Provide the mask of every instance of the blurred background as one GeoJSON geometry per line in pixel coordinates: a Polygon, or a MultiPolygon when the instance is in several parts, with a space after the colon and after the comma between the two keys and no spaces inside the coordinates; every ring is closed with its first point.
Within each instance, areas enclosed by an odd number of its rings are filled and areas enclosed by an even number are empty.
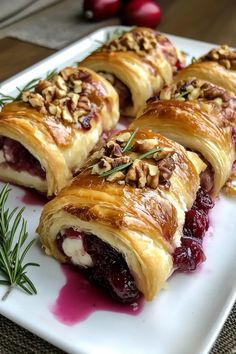
{"type": "Polygon", "coordinates": [[[90,19],[85,18],[84,0],[1,0],[0,23],[0,81],[17,72],[87,34],[101,27],[123,23],[142,25],[150,25],[164,32],[214,43],[227,44],[236,47],[236,0],[161,0],[157,3],[153,0],[132,0],[128,1],[114,0],[89,0],[85,1],[87,8],[93,10],[93,16],[86,14],[90,19]],[[7,66],[5,62],[10,54],[12,59],[12,69],[7,66]],[[18,53],[17,57],[13,56],[16,51],[18,53]]]}

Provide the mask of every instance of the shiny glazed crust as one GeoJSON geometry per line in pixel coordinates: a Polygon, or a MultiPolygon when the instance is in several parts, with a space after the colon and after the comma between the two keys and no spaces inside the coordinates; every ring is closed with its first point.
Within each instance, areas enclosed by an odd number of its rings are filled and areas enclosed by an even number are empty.
{"type": "Polygon", "coordinates": [[[208,81],[227,90],[230,94],[236,95],[236,50],[232,50],[227,46],[225,45],[218,48],[215,48],[195,62],[188,66],[178,73],[175,78],[175,82],[192,78],[194,77],[199,79],[208,81]]]}
{"type": "MultiPolygon", "coordinates": [[[[22,97],[26,102],[18,102],[7,104],[0,113],[0,135],[13,139],[21,143],[40,163],[46,172],[46,180],[43,180],[38,177],[32,176],[26,172],[18,172],[11,168],[5,163],[0,163],[0,179],[9,182],[33,188],[49,196],[56,195],[72,178],[74,173],[82,166],[88,155],[98,141],[101,134],[104,130],[109,130],[115,126],[119,118],[117,93],[107,81],[89,69],[81,68],[67,68],[63,70],[69,75],[77,75],[81,73],[90,75],[92,88],[90,94],[88,94],[88,102],[91,106],[94,114],[90,120],[90,129],[82,129],[79,118],[72,121],[71,117],[62,112],[61,116],[51,114],[46,94],[44,101],[45,105],[41,108],[36,100],[41,85],[49,85],[51,81],[41,81],[36,89],[35,93],[27,93],[22,97]]],[[[91,110],[85,113],[90,114],[91,110]]],[[[81,81],[83,85],[83,79],[81,81]]]]}
{"type": "Polygon", "coordinates": [[[216,196],[227,180],[230,175],[233,163],[235,159],[235,152],[232,141],[232,129],[230,119],[233,118],[233,110],[229,110],[230,117],[227,117],[228,111],[224,110],[224,105],[219,105],[214,101],[204,99],[200,100],[182,100],[172,98],[166,99],[155,98],[147,104],[140,116],[131,124],[131,128],[141,127],[145,129],[150,129],[178,142],[187,148],[200,153],[213,168],[214,172],[214,187],[212,191],[212,197],[216,196]]]}
{"type": "MultiPolygon", "coordinates": [[[[152,300],[156,294],[164,285],[167,279],[173,271],[172,252],[180,243],[185,216],[185,211],[191,207],[195,199],[196,193],[199,187],[199,175],[206,166],[195,153],[188,152],[180,145],[158,134],[140,130],[136,135],[133,141],[150,141],[163,149],[171,150],[175,167],[170,178],[170,185],[168,189],[161,185],[154,189],[146,186],[139,188],[129,184],[116,181],[111,182],[98,174],[92,174],[91,169],[87,168],[74,179],[72,183],[60,192],[58,196],[44,207],[37,231],[46,253],[63,262],[67,261],[58,248],[55,241],[59,232],[67,228],[75,228],[84,232],[93,234],[109,244],[123,255],[135,280],[137,287],[144,295],[147,300],[152,300]]],[[[125,133],[133,131],[128,130],[117,133],[111,140],[114,141],[125,133]]]]}
{"type": "Polygon", "coordinates": [[[172,81],[173,71],[176,71],[176,63],[180,63],[182,59],[177,51],[167,38],[163,35],[151,29],[145,28],[136,28],[131,31],[105,45],[99,50],[93,53],[82,61],[81,65],[88,67],[98,72],[103,72],[113,74],[129,88],[132,98],[132,105],[124,109],[121,113],[127,116],[135,117],[139,111],[144,105],[146,100],[156,92],[161,89],[164,84],[168,84],[172,81]],[[142,39],[144,48],[141,48],[134,39],[137,34],[140,44],[140,38],[142,39]]]}
{"type": "Polygon", "coordinates": [[[204,62],[197,62],[190,65],[182,70],[177,74],[175,78],[175,82],[178,82],[180,80],[193,78],[193,77],[204,80],[208,81],[218,86],[222,87],[228,91],[232,94],[236,95],[236,70],[232,71],[233,70],[228,70],[223,66],[215,62],[209,61],[204,62]]]}

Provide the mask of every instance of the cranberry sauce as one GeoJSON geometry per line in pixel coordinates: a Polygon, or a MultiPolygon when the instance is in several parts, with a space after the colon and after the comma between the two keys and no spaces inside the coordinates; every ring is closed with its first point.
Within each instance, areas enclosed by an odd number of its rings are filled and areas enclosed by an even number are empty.
{"type": "Polygon", "coordinates": [[[128,87],[120,80],[114,75],[109,73],[103,72],[98,72],[105,78],[110,82],[117,92],[119,97],[119,104],[120,110],[124,110],[126,108],[130,106],[132,106],[132,96],[130,91],[128,87]]]}
{"type": "Polygon", "coordinates": [[[33,189],[20,187],[23,191],[23,195],[21,197],[17,197],[20,201],[27,205],[37,206],[41,206],[45,205],[48,201],[48,197],[47,199],[46,195],[40,194],[36,191],[33,189]]]}
{"type": "MultiPolygon", "coordinates": [[[[101,288],[108,292],[116,300],[122,303],[131,303],[139,298],[140,294],[137,288],[133,277],[130,272],[128,267],[122,255],[114,249],[108,244],[103,241],[96,236],[91,234],[87,234],[71,229],[66,229],[63,235],[58,235],[57,240],[57,245],[60,251],[64,253],[63,247],[63,243],[66,238],[74,239],[75,238],[82,240],[84,250],[92,259],[92,265],[93,266],[81,269],[92,284],[101,288]]],[[[70,258],[68,258],[68,263],[72,262],[70,258]]]]}
{"type": "Polygon", "coordinates": [[[25,147],[18,142],[12,139],[5,137],[1,137],[0,142],[0,148],[3,152],[4,157],[6,162],[10,167],[19,172],[22,171],[26,171],[33,176],[37,176],[43,179],[46,179],[46,174],[39,162],[25,147]]]}
{"type": "Polygon", "coordinates": [[[185,225],[184,223],[183,235],[181,239],[181,246],[176,249],[173,255],[174,264],[177,269],[184,272],[193,271],[206,259],[203,251],[202,244],[203,238],[209,226],[209,218],[208,214],[210,209],[214,206],[214,204],[210,196],[204,189],[200,188],[197,193],[196,199],[191,209],[186,212],[185,225]]]}
{"type": "Polygon", "coordinates": [[[132,106],[132,98],[131,93],[128,87],[121,81],[118,78],[114,77],[114,83],[113,85],[117,92],[119,97],[119,104],[120,110],[124,110],[126,108],[130,106],[132,106]]]}
{"type": "Polygon", "coordinates": [[[67,325],[73,325],[88,318],[93,313],[96,311],[109,311],[123,313],[134,316],[138,315],[141,311],[144,305],[144,300],[142,296],[134,303],[125,305],[115,301],[100,289],[90,284],[90,283],[76,268],[69,265],[62,265],[63,272],[66,278],[66,282],[60,291],[59,295],[55,303],[51,308],[52,312],[59,321],[67,325]]]}

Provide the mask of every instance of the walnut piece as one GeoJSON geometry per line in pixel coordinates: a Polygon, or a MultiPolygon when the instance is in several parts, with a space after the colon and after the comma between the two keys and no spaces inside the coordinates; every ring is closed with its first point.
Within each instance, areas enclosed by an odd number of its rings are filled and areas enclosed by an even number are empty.
{"type": "Polygon", "coordinates": [[[91,74],[81,69],[70,67],[72,68],[66,68],[48,80],[40,80],[35,89],[36,90],[31,92],[29,91],[23,92],[22,97],[23,101],[28,103],[33,107],[37,109],[40,113],[52,115],[68,123],[68,124],[79,123],[86,129],[90,129],[90,121],[93,117],[93,113],[96,108],[96,104],[91,104],[90,97],[94,91],[100,90],[96,85],[92,83],[91,74]]]}
{"type": "Polygon", "coordinates": [[[223,46],[213,49],[208,53],[199,59],[199,62],[204,61],[215,61],[219,63],[219,64],[223,66],[228,70],[236,70],[236,50],[230,50],[230,49],[227,45],[223,45],[223,46]]]}

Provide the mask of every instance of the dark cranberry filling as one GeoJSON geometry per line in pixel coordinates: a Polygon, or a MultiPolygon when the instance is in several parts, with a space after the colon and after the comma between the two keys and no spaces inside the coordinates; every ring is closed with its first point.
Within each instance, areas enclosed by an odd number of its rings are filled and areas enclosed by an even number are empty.
{"type": "MultiPolygon", "coordinates": [[[[58,235],[56,241],[58,249],[64,254],[63,245],[65,238],[73,239],[78,238],[82,240],[84,250],[89,254],[94,264],[90,267],[84,268],[79,266],[91,283],[107,290],[114,299],[123,303],[132,303],[141,295],[136,286],[134,279],[130,272],[128,267],[122,255],[106,243],[94,235],[80,232],[70,228],[63,233],[58,235]]],[[[186,219],[183,232],[183,236],[181,239],[181,246],[176,249],[173,255],[174,266],[180,271],[194,271],[198,265],[205,261],[205,257],[202,246],[203,237],[209,226],[208,212],[214,205],[208,193],[201,188],[198,191],[195,202],[190,210],[186,212],[186,219]]],[[[67,262],[72,263],[71,259],[67,256],[67,262]]]]}
{"type": "Polygon", "coordinates": [[[203,251],[202,244],[203,238],[209,226],[209,219],[208,212],[214,205],[213,201],[209,195],[204,189],[200,188],[197,193],[196,199],[191,209],[186,212],[186,216],[185,223],[183,231],[183,235],[181,239],[181,246],[176,249],[173,255],[174,264],[178,270],[184,272],[193,271],[206,259],[203,251]]]}
{"type": "Polygon", "coordinates": [[[12,139],[5,137],[0,137],[0,148],[3,152],[7,164],[12,168],[17,171],[26,171],[33,176],[37,176],[43,179],[46,179],[46,174],[39,162],[29,151],[25,149],[25,147],[18,142],[12,139]]]}
{"type": "MultiPolygon", "coordinates": [[[[107,290],[114,299],[123,303],[133,303],[140,295],[135,283],[134,279],[130,272],[128,267],[122,255],[106,243],[94,235],[91,234],[87,235],[85,233],[76,231],[72,229],[66,229],[63,235],[58,235],[56,242],[60,251],[64,253],[63,248],[63,242],[65,238],[80,238],[83,242],[84,249],[91,257],[94,265],[85,269],[82,269],[91,283],[107,290]]],[[[69,264],[71,261],[69,258],[68,260],[69,264]]]]}
{"type": "Polygon", "coordinates": [[[113,85],[117,92],[119,97],[119,106],[121,110],[123,110],[128,107],[131,106],[132,106],[132,98],[131,93],[128,87],[121,81],[118,78],[114,77],[114,83],[113,85]]]}
{"type": "MultiPolygon", "coordinates": [[[[106,76],[104,72],[104,77],[111,82],[112,86],[114,87],[118,94],[119,98],[119,106],[120,110],[124,110],[126,108],[130,106],[132,106],[132,96],[130,91],[128,87],[120,80],[114,75],[113,74],[109,74],[109,75],[112,79],[112,80],[107,76],[106,76]]],[[[103,73],[102,71],[101,74],[103,73]]]]}

